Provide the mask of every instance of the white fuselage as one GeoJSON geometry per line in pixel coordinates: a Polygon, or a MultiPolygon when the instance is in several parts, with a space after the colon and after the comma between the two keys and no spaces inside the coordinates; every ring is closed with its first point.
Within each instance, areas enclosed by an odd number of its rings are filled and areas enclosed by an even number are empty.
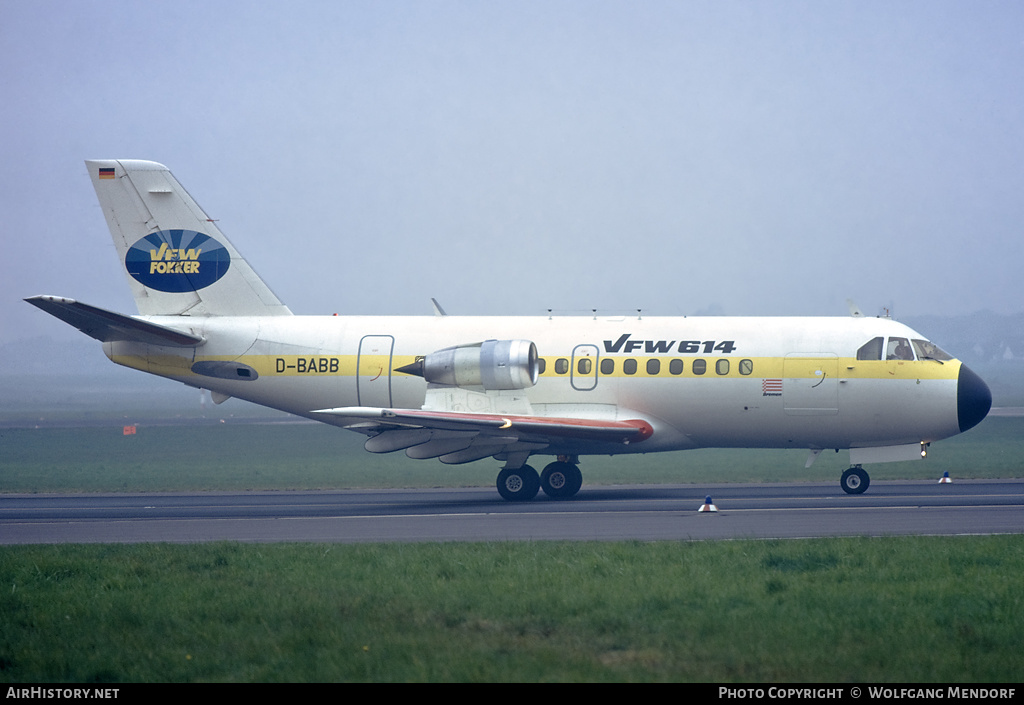
{"type": "Polygon", "coordinates": [[[115,362],[287,412],[340,425],[345,421],[319,416],[316,410],[350,406],[418,409],[429,403],[426,380],[394,370],[440,349],[498,338],[534,341],[543,367],[535,386],[513,391],[459,390],[445,402],[449,408],[471,411],[602,418],[643,418],[655,429],[645,442],[604,448],[576,442],[549,448],[544,453],[643,452],[709,447],[793,448],[848,448],[925,443],[958,434],[958,360],[908,359],[857,360],[857,350],[872,338],[922,338],[904,325],[883,318],[601,317],[356,317],[328,316],[211,317],[151,316],[143,320],[204,336],[207,342],[196,348],[157,347],[133,342],[105,343],[105,352],[115,362]],[[196,362],[244,364],[248,377],[238,377],[230,365],[213,374],[196,362]]]}

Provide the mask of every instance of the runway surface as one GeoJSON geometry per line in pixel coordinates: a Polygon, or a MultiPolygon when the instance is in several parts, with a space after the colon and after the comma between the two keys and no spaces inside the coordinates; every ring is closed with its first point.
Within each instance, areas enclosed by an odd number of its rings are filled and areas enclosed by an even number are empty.
{"type": "Polygon", "coordinates": [[[678,540],[823,537],[858,535],[940,535],[1024,533],[1024,480],[966,480],[942,485],[934,481],[873,482],[866,495],[846,496],[835,483],[690,486],[681,485],[585,487],[570,501],[553,501],[541,495],[535,501],[521,504],[502,501],[493,488],[305,492],[79,495],[0,495],[0,544],[44,543],[249,541],[254,542],[388,542],[528,540],[678,540]],[[719,512],[698,513],[706,494],[710,494],[719,512]]]}

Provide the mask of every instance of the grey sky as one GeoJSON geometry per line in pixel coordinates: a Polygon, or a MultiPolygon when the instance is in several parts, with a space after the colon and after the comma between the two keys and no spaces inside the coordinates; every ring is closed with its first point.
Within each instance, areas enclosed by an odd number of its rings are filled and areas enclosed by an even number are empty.
{"type": "Polygon", "coordinates": [[[429,313],[432,295],[451,313],[508,314],[601,310],[673,315],[715,310],[734,315],[845,315],[848,296],[870,314],[892,304],[897,315],[1024,311],[1024,5],[1018,2],[182,2],[164,3],[0,0],[0,74],[3,78],[0,201],[4,262],[0,284],[0,342],[34,335],[75,336],[75,331],[20,301],[31,294],[58,294],[133,314],[135,310],[82,161],[88,158],[147,158],[167,165],[295,313],[429,313]]]}

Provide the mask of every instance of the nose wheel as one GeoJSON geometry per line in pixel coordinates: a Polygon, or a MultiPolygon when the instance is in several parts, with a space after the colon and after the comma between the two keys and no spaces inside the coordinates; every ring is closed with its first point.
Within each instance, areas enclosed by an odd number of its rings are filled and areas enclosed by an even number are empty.
{"type": "Polygon", "coordinates": [[[861,466],[857,465],[844,471],[841,477],[840,483],[843,490],[848,494],[863,494],[868,488],[870,483],[870,479],[868,475],[861,466]]]}

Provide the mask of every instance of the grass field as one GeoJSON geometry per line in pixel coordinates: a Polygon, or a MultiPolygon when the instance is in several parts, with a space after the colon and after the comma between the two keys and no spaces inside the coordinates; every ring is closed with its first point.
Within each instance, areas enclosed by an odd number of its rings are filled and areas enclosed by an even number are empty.
{"type": "MultiPolygon", "coordinates": [[[[82,428],[0,428],[0,492],[97,492],[205,490],[312,489],[459,486],[492,486],[500,464],[490,459],[460,466],[446,466],[435,460],[410,460],[401,452],[377,456],[362,450],[363,436],[324,425],[303,423],[170,425],[138,425],[137,435],[123,436],[121,422],[82,428]]],[[[825,452],[810,469],[804,469],[807,451],[713,449],[649,455],[583,458],[584,484],[685,483],[783,481],[836,481],[848,464],[848,453],[825,452]]],[[[1024,452],[1024,417],[991,417],[968,433],[934,444],[927,460],[868,466],[873,480],[938,478],[946,471],[959,478],[1020,477],[1024,452]]],[[[538,467],[548,460],[538,458],[538,467]]]]}
{"type": "MultiPolygon", "coordinates": [[[[323,545],[269,544],[0,546],[0,682],[525,681],[861,682],[1017,682],[1024,668],[1020,637],[1024,630],[1024,536],[848,539],[788,541],[323,545]]],[[[0,429],[0,493],[285,489],[492,485],[497,463],[486,461],[455,467],[363,452],[360,436],[317,424],[138,425],[138,434],[124,437],[119,421],[86,428],[0,429]]],[[[804,451],[708,451],[584,460],[587,484],[836,480],[848,456],[826,453],[807,471],[804,451]]],[[[874,479],[958,477],[1020,477],[1024,417],[992,417],[969,433],[934,445],[928,461],[871,466],[874,479]]]]}
{"type": "Polygon", "coordinates": [[[817,682],[1018,682],[1024,666],[1020,635],[1024,630],[1024,542],[1018,537],[962,537],[710,542],[339,545],[238,544],[2,547],[0,557],[0,681],[142,682],[259,681],[568,681],[817,682]]]}

